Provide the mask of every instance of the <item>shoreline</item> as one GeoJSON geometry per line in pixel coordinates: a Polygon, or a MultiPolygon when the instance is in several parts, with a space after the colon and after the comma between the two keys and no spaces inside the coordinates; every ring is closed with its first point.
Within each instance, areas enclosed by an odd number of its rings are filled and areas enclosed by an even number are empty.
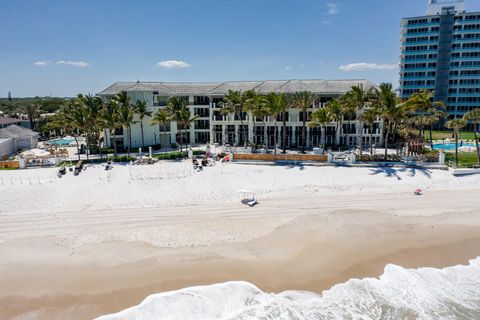
{"type": "Polygon", "coordinates": [[[267,293],[288,290],[305,290],[318,293],[352,278],[379,277],[387,264],[393,263],[407,268],[426,267],[444,267],[466,263],[480,255],[480,219],[473,208],[478,208],[477,189],[458,191],[430,191],[425,197],[415,197],[409,194],[380,194],[369,197],[362,195],[341,197],[304,195],[263,200],[258,207],[248,208],[237,204],[224,208],[205,205],[178,207],[42,214],[34,213],[18,215],[14,213],[1,214],[0,253],[5,258],[0,263],[0,309],[7,319],[20,319],[28,315],[40,319],[49,319],[61,316],[71,319],[85,319],[119,311],[139,303],[150,294],[194,286],[239,280],[251,282],[267,293]]]}

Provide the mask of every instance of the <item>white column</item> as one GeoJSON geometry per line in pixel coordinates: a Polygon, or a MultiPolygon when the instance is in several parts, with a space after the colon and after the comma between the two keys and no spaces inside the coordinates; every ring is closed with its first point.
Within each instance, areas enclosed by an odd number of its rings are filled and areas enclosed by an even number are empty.
{"type": "MultiPolygon", "coordinates": [[[[296,125],[292,125],[291,127],[292,129],[292,133],[291,138],[289,144],[290,148],[293,143],[294,145],[295,140],[296,130],[297,126],[296,125]]],[[[297,147],[298,149],[298,144],[297,147]]]]}
{"type": "MultiPolygon", "coordinates": [[[[196,142],[195,139],[195,120],[191,125],[189,130],[190,140],[190,144],[192,144],[196,142]]],[[[194,115],[194,107],[192,106],[189,107],[191,117],[195,116],[194,115]]],[[[191,96],[190,97],[192,100],[192,104],[193,102],[193,97],[191,96]]]]}
{"type": "Polygon", "coordinates": [[[439,155],[439,163],[440,165],[444,165],[445,163],[445,154],[442,152],[440,152],[439,155]]]}
{"type": "Polygon", "coordinates": [[[222,145],[225,145],[226,143],[226,125],[222,125],[222,145]]]}
{"type": "MultiPolygon", "coordinates": [[[[210,140],[210,144],[213,145],[214,143],[214,138],[215,130],[214,132],[213,114],[213,105],[211,102],[209,105],[209,124],[210,140]]],[[[209,98],[210,102],[212,99],[210,96],[209,98]]]]}
{"type": "Polygon", "coordinates": [[[171,122],[170,125],[170,143],[176,143],[176,140],[177,126],[176,122],[171,122]]]}
{"type": "Polygon", "coordinates": [[[235,124],[235,140],[234,144],[238,146],[240,141],[240,134],[239,130],[240,132],[239,125],[237,124],[235,124]]]}
{"type": "Polygon", "coordinates": [[[248,141],[251,143],[253,143],[253,125],[253,121],[252,116],[249,112],[247,119],[248,117],[248,141]]]}
{"type": "Polygon", "coordinates": [[[338,146],[340,143],[341,133],[342,127],[343,126],[339,125],[336,131],[336,135],[335,139],[337,140],[335,142],[338,146]]]}
{"type": "Polygon", "coordinates": [[[268,146],[269,145],[268,142],[268,122],[266,122],[266,128],[264,125],[264,145],[268,146]]]}

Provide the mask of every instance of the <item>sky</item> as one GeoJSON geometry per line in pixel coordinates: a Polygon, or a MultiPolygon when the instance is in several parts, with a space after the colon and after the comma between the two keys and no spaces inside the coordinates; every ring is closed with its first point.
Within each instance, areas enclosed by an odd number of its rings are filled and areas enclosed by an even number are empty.
{"type": "MultiPolygon", "coordinates": [[[[73,96],[79,93],[98,93],[116,81],[212,81],[290,79],[368,79],[377,83],[391,82],[398,87],[398,62],[400,42],[400,18],[424,15],[428,0],[155,0],[0,0],[0,97],[6,97],[10,90],[13,97],[40,96],[73,96]]],[[[467,11],[480,11],[480,0],[467,0],[467,11]]]]}

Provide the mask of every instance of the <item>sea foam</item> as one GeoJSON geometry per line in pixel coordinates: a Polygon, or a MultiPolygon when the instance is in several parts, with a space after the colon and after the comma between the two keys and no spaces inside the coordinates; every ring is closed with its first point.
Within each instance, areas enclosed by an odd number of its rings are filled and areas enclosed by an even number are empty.
{"type": "Polygon", "coordinates": [[[343,319],[362,320],[387,319],[480,319],[480,257],[470,261],[469,265],[461,265],[440,269],[430,268],[408,269],[394,265],[387,265],[383,275],[378,278],[352,279],[345,283],[336,285],[320,294],[301,291],[286,291],[279,294],[265,293],[252,284],[245,282],[230,282],[206,286],[201,286],[151,295],[140,304],[115,314],[100,317],[96,320],[172,320],[209,319],[232,320],[263,319],[295,320],[300,319],[343,319]]]}

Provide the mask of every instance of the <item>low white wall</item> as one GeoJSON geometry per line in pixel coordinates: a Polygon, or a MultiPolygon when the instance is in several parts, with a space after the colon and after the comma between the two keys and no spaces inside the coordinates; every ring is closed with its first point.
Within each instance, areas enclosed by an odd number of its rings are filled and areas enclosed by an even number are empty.
{"type": "Polygon", "coordinates": [[[480,168],[463,168],[458,169],[450,168],[450,173],[453,175],[465,175],[476,174],[480,174],[480,168]]]}
{"type": "Polygon", "coordinates": [[[13,138],[8,138],[6,139],[0,139],[0,160],[1,160],[5,157],[3,156],[8,156],[16,152],[15,147],[15,142],[13,138]]]}

